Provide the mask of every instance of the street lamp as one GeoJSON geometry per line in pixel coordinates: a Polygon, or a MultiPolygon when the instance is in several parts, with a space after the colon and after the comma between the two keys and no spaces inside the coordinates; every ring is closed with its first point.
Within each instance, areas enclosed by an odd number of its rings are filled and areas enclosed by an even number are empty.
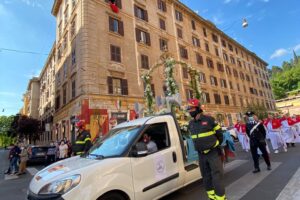
{"type": "Polygon", "coordinates": [[[243,20],[242,27],[245,28],[248,26],[248,23],[246,19],[244,18],[243,20]]]}

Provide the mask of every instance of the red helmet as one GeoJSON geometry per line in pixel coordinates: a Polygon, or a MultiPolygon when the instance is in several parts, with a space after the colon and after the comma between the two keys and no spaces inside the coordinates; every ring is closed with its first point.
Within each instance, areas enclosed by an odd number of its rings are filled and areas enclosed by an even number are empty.
{"type": "Polygon", "coordinates": [[[75,127],[77,127],[83,129],[85,126],[85,122],[82,120],[78,121],[75,125],[75,127]]]}
{"type": "Polygon", "coordinates": [[[200,107],[200,103],[198,99],[190,99],[188,102],[188,106],[193,107],[200,107]]]}

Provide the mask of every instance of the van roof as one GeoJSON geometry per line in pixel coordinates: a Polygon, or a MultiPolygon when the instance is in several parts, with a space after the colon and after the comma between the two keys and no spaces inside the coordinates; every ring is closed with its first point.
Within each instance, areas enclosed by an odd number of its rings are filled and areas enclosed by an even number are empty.
{"type": "Polygon", "coordinates": [[[135,120],[134,120],[121,123],[114,127],[115,128],[113,129],[118,128],[133,126],[142,125],[144,124],[150,119],[156,116],[151,116],[149,117],[140,118],[135,120]]]}

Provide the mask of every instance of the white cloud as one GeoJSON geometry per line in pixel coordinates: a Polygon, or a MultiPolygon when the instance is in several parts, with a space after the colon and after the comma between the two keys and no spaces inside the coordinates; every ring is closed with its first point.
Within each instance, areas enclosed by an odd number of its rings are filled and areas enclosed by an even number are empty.
{"type": "Polygon", "coordinates": [[[300,50],[300,44],[298,44],[293,47],[285,48],[287,49],[283,48],[277,49],[270,57],[270,59],[272,59],[276,58],[281,57],[287,54],[292,54],[293,51],[295,51],[295,52],[300,50]]]}
{"type": "Polygon", "coordinates": [[[43,8],[42,4],[40,4],[38,0],[21,0],[22,2],[29,6],[34,7],[38,7],[43,9],[44,7],[43,8]]]}
{"type": "Polygon", "coordinates": [[[296,45],[293,49],[295,51],[296,51],[300,50],[300,44],[296,45]]]}
{"type": "Polygon", "coordinates": [[[272,59],[276,58],[281,57],[289,53],[289,51],[283,48],[279,48],[281,49],[277,49],[270,57],[270,59],[272,59]]]}

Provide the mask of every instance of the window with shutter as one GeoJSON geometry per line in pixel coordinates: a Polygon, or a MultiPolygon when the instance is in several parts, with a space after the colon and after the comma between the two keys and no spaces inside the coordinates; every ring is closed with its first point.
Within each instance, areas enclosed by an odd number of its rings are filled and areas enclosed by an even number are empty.
{"type": "Polygon", "coordinates": [[[165,20],[164,20],[160,18],[159,20],[160,28],[160,29],[165,30],[166,30],[165,20]]]}
{"type": "Polygon", "coordinates": [[[221,104],[221,99],[220,95],[215,93],[214,95],[215,103],[216,104],[221,104]]]}
{"type": "Polygon", "coordinates": [[[113,90],[113,84],[112,77],[107,77],[108,92],[109,94],[113,94],[114,93],[113,90]]]}
{"type": "Polygon", "coordinates": [[[221,63],[217,63],[217,67],[218,71],[223,72],[224,72],[224,67],[221,63]]]}
{"type": "Polygon", "coordinates": [[[188,71],[187,67],[182,67],[183,77],[183,78],[188,79],[188,71]]]}
{"type": "Polygon", "coordinates": [[[180,55],[182,59],[183,58],[188,59],[188,54],[187,49],[186,49],[182,46],[179,47],[180,51],[180,55]]]}
{"type": "Polygon", "coordinates": [[[203,65],[203,57],[198,53],[196,53],[196,58],[197,64],[199,64],[203,65]]]}
{"type": "Polygon", "coordinates": [[[110,46],[111,54],[111,60],[117,62],[121,62],[121,51],[120,47],[119,47],[112,45],[110,46]]]}
{"type": "Polygon", "coordinates": [[[177,21],[183,21],[183,16],[181,12],[177,10],[175,10],[175,17],[177,21]]]}
{"type": "Polygon", "coordinates": [[[177,29],[177,36],[182,39],[183,37],[182,29],[178,28],[177,29]]]}
{"type": "Polygon", "coordinates": [[[221,41],[222,45],[222,46],[226,48],[226,41],[222,39],[221,41]]]}
{"type": "Polygon", "coordinates": [[[199,78],[201,83],[206,83],[206,77],[204,73],[202,72],[200,72],[199,78]]]}
{"type": "Polygon", "coordinates": [[[134,5],[135,17],[136,17],[145,21],[148,21],[148,15],[147,11],[142,8],[138,7],[139,6],[134,5]]]}
{"type": "Polygon", "coordinates": [[[194,47],[200,47],[200,40],[198,38],[194,37],[192,37],[192,42],[194,47]]]}
{"type": "Polygon", "coordinates": [[[215,52],[216,56],[220,57],[219,56],[219,51],[217,47],[215,47],[215,52]]]}
{"type": "Polygon", "coordinates": [[[215,43],[218,43],[218,39],[217,35],[213,34],[212,33],[212,38],[215,43]]]}
{"type": "Polygon", "coordinates": [[[160,45],[160,50],[163,51],[168,50],[168,43],[166,39],[161,39],[163,38],[159,39],[160,45]]]}
{"type": "Polygon", "coordinates": [[[128,95],[128,81],[125,79],[121,79],[121,86],[122,90],[121,88],[122,94],[123,95],[128,95]]]}
{"type": "Polygon", "coordinates": [[[205,43],[205,48],[208,53],[209,51],[209,44],[207,43],[205,43]]]}
{"type": "Polygon", "coordinates": [[[212,60],[209,58],[206,59],[207,63],[207,67],[213,69],[214,69],[214,65],[212,60]]]}
{"type": "Polygon", "coordinates": [[[207,33],[206,28],[203,28],[203,33],[205,37],[207,37],[207,33]]]}
{"type": "Polygon", "coordinates": [[[203,98],[205,103],[210,103],[210,96],[208,92],[203,92],[202,94],[202,98],[203,98]]]}
{"type": "Polygon", "coordinates": [[[196,30],[196,25],[194,20],[191,20],[192,29],[195,30],[196,30]]]}
{"type": "Polygon", "coordinates": [[[228,95],[224,95],[224,101],[226,105],[227,105],[231,104],[229,102],[229,96],[228,95]]]}
{"type": "Polygon", "coordinates": [[[162,0],[158,0],[157,2],[158,4],[158,9],[163,12],[166,12],[167,10],[166,6],[166,2],[162,0]]]}
{"type": "Polygon", "coordinates": [[[232,74],[231,71],[230,67],[227,65],[226,66],[226,73],[230,75],[232,74]]]}
{"type": "Polygon", "coordinates": [[[149,69],[149,63],[148,56],[144,55],[141,55],[141,67],[144,69],[149,69]]]}

